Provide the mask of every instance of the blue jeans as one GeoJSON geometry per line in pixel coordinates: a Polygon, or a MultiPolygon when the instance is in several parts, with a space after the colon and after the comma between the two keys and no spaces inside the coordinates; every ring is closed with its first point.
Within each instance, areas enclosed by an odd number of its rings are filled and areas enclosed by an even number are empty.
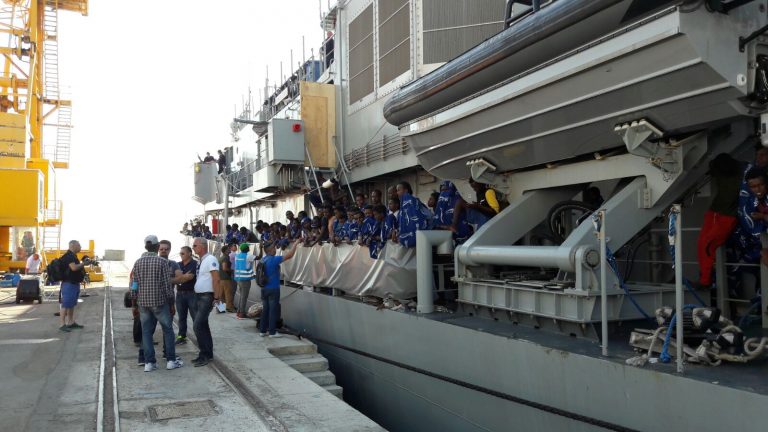
{"type": "Polygon", "coordinates": [[[176,297],[176,309],[178,316],[178,325],[179,329],[178,334],[180,336],[186,337],[187,333],[187,319],[188,313],[194,324],[194,319],[196,307],[196,297],[194,291],[183,291],[177,290],[176,297]]]}
{"type": "Polygon", "coordinates": [[[200,351],[199,358],[213,359],[213,346],[212,337],[208,321],[209,315],[213,306],[213,293],[199,293],[194,295],[196,296],[196,305],[193,322],[193,328],[198,344],[200,351]]]}
{"type": "Polygon", "coordinates": [[[157,322],[161,325],[165,350],[168,360],[176,359],[174,335],[169,305],[165,305],[154,307],[149,307],[139,306],[142,329],[142,345],[144,353],[144,358],[147,363],[156,363],[155,352],[153,342],[153,335],[157,322]]]}
{"type": "Polygon", "coordinates": [[[466,211],[466,220],[468,223],[476,225],[477,231],[486,223],[490,220],[490,217],[479,211],[475,209],[468,208],[466,211]]]}
{"type": "Polygon", "coordinates": [[[274,335],[276,332],[276,326],[280,313],[280,289],[270,289],[262,288],[261,292],[261,296],[263,307],[262,314],[259,323],[259,329],[260,333],[267,333],[267,329],[270,335],[274,335]]]}

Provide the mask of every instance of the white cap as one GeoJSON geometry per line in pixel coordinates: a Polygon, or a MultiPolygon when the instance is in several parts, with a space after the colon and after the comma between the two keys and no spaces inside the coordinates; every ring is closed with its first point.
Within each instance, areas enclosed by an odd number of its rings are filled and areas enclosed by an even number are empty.
{"type": "Polygon", "coordinates": [[[158,244],[159,242],[157,236],[153,235],[148,235],[144,240],[145,244],[148,243],[154,244],[158,244]]]}

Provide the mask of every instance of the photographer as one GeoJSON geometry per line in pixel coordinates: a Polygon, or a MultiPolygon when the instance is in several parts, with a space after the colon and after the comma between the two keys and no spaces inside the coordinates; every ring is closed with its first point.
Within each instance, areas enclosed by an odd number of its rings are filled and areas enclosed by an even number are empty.
{"type": "Polygon", "coordinates": [[[69,242],[69,248],[65,254],[59,259],[63,272],[63,278],[60,289],[61,299],[61,314],[60,312],[61,324],[60,331],[69,332],[74,329],[82,329],[83,326],[75,322],[74,310],[80,295],[80,286],[84,279],[85,275],[84,267],[89,264],[90,260],[86,256],[81,264],[76,254],[80,252],[81,246],[78,241],[73,240],[69,242]]]}

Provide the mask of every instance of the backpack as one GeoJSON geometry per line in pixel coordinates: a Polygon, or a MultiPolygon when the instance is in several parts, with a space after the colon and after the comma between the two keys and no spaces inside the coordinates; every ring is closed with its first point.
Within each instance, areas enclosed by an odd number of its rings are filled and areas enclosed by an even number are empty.
{"type": "Polygon", "coordinates": [[[493,189],[491,189],[495,192],[496,199],[499,204],[500,209],[499,212],[500,213],[510,205],[509,201],[506,196],[506,195],[497,190],[493,189]]]}
{"type": "Polygon", "coordinates": [[[50,282],[58,282],[62,281],[65,273],[61,262],[59,257],[51,261],[46,268],[47,280],[50,282]]]}
{"type": "Polygon", "coordinates": [[[255,279],[258,286],[263,288],[267,285],[268,279],[266,272],[266,268],[265,264],[263,260],[259,260],[255,270],[255,279]]]}

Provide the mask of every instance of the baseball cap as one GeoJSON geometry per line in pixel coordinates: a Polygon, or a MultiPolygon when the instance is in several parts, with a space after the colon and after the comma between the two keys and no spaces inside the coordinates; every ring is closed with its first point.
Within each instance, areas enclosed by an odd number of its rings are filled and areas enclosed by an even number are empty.
{"type": "Polygon", "coordinates": [[[250,250],[249,244],[247,243],[243,243],[239,245],[240,252],[241,251],[245,252],[250,250]]]}
{"type": "Polygon", "coordinates": [[[153,235],[149,235],[145,237],[144,241],[145,243],[158,244],[159,242],[157,236],[153,235]]]}

